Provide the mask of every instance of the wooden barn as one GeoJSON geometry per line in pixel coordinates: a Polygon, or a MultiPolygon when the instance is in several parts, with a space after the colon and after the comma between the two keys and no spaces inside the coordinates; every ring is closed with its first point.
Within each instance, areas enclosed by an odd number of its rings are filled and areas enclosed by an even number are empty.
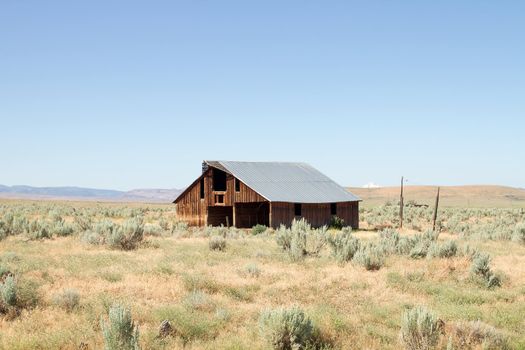
{"type": "Polygon", "coordinates": [[[289,226],[294,218],[304,218],[315,227],[326,226],[334,215],[344,219],[345,223],[356,229],[359,225],[358,207],[360,199],[340,186],[316,169],[305,163],[271,162],[209,161],[203,161],[202,166],[202,174],[184,191],[174,201],[178,218],[192,226],[207,226],[232,225],[239,228],[250,228],[257,224],[276,228],[282,224],[289,226]]]}

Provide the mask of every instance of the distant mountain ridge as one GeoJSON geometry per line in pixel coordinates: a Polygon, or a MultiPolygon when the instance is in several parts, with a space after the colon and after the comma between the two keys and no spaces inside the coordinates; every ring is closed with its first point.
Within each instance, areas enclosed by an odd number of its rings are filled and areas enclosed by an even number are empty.
{"type": "Polygon", "coordinates": [[[40,199],[58,199],[81,200],[103,201],[136,202],[171,203],[183,190],[175,189],[137,189],[129,191],[124,191],[101,189],[87,188],[71,186],[55,187],[37,187],[22,185],[8,186],[0,185],[0,198],[40,199]]]}
{"type": "MultiPolygon", "coordinates": [[[[184,190],[178,189],[137,189],[126,191],[87,188],[70,186],[58,187],[35,187],[22,185],[14,186],[0,185],[0,198],[27,199],[95,201],[116,202],[167,203],[171,202],[184,190]]],[[[525,189],[502,186],[488,185],[466,186],[441,186],[440,206],[465,207],[512,207],[525,208],[525,189]]],[[[399,187],[359,188],[350,186],[348,190],[363,199],[362,205],[367,206],[379,205],[389,201],[396,202],[399,198],[399,187]]],[[[414,201],[432,206],[434,202],[437,188],[433,186],[405,186],[405,202],[414,201]]]]}

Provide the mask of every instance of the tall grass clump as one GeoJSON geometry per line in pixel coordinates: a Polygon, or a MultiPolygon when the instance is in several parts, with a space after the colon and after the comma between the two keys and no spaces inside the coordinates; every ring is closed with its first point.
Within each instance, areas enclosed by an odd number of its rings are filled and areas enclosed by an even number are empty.
{"type": "Polygon", "coordinates": [[[516,226],[516,227],[513,234],[513,240],[521,244],[524,244],[525,246],[525,222],[517,225],[516,226]]]}
{"type": "Polygon", "coordinates": [[[104,350],[140,350],[139,339],[139,329],[133,320],[130,309],[129,309],[117,304],[110,308],[107,323],[101,318],[101,328],[103,333],[104,343],[104,350]]]}
{"type": "Polygon", "coordinates": [[[188,223],[187,223],[183,221],[177,221],[173,223],[171,229],[171,233],[175,236],[186,236],[188,233],[189,227],[188,223]]]}
{"type": "Polygon", "coordinates": [[[62,293],[54,295],[53,302],[58,307],[62,308],[68,312],[71,312],[79,306],[80,298],[79,294],[76,290],[72,289],[66,289],[62,293]]]}
{"type": "Polygon", "coordinates": [[[360,244],[359,240],[352,235],[349,231],[345,231],[347,232],[342,232],[335,235],[328,235],[327,241],[332,251],[332,254],[338,262],[342,262],[341,263],[350,261],[358,250],[360,244]]]}
{"type": "Polygon", "coordinates": [[[433,349],[438,343],[442,327],[441,322],[433,312],[429,311],[423,307],[416,307],[404,312],[402,316],[400,338],[403,345],[407,350],[426,350],[433,349]]]}
{"type": "Polygon", "coordinates": [[[209,240],[209,249],[211,250],[220,251],[224,251],[226,248],[227,243],[225,238],[223,236],[215,235],[216,236],[211,236],[209,240]]]}
{"type": "Polygon", "coordinates": [[[261,271],[259,267],[254,263],[249,263],[249,264],[245,266],[245,271],[247,275],[255,278],[259,277],[261,275],[261,271]]]}
{"type": "Polygon", "coordinates": [[[266,310],[262,312],[259,318],[259,329],[261,335],[271,347],[272,349],[281,350],[304,349],[311,342],[314,331],[314,325],[310,318],[305,314],[303,310],[296,306],[294,306],[288,309],[282,308],[271,310],[266,310]]]}
{"type": "Polygon", "coordinates": [[[463,321],[453,324],[451,328],[451,333],[450,342],[454,347],[454,345],[459,349],[471,349],[480,347],[485,350],[495,350],[508,349],[510,348],[506,336],[492,326],[481,321],[477,320],[478,321],[463,321]]]}

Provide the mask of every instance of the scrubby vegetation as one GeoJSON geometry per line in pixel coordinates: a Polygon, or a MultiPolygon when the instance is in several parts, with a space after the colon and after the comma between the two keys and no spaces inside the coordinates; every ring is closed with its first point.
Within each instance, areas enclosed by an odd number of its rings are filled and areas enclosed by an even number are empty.
{"type": "Polygon", "coordinates": [[[441,331],[441,324],[437,317],[433,313],[422,307],[416,307],[412,309],[404,312],[401,323],[401,329],[400,338],[406,350],[429,350],[434,348],[438,343],[441,331]]]}
{"type": "Polygon", "coordinates": [[[260,331],[263,337],[274,350],[282,350],[303,349],[311,342],[314,328],[312,321],[299,307],[296,306],[289,309],[282,308],[273,310],[266,310],[261,313],[259,320],[260,331]]]}
{"type": "Polygon", "coordinates": [[[380,208],[362,209],[362,225],[365,229],[313,227],[303,219],[277,229],[257,226],[249,230],[221,227],[193,228],[178,220],[171,205],[140,205],[12,201],[1,201],[0,206],[0,319],[2,326],[0,349],[177,349],[181,348],[204,349],[336,349],[355,348],[378,349],[464,349],[512,349],[525,347],[523,331],[525,245],[523,241],[523,211],[513,209],[442,209],[436,231],[431,230],[429,209],[407,205],[405,229],[397,230],[397,211],[393,203],[380,208]]]}
{"type": "Polygon", "coordinates": [[[133,320],[131,315],[131,311],[118,304],[110,307],[108,321],[101,320],[101,327],[104,338],[104,350],[140,350],[141,348],[139,344],[139,331],[138,327],[133,320]]]}

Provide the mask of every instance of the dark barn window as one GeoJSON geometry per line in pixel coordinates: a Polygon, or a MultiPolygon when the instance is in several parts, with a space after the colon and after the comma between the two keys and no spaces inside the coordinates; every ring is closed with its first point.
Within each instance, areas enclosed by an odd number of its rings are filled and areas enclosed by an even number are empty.
{"type": "Polygon", "coordinates": [[[331,203],[330,209],[331,211],[331,215],[333,216],[337,215],[337,203],[331,203]]]}
{"type": "Polygon", "coordinates": [[[300,203],[296,203],[295,202],[294,207],[295,216],[300,216],[302,215],[301,211],[302,213],[302,205],[300,203]]]}
{"type": "Polygon", "coordinates": [[[216,194],[215,197],[215,204],[224,204],[224,195],[221,194],[219,195],[216,194]]]}
{"type": "Polygon", "coordinates": [[[240,182],[236,177],[235,179],[235,190],[236,192],[240,192],[240,182]]]}
{"type": "Polygon", "coordinates": [[[205,192],[204,179],[203,177],[200,181],[200,199],[204,199],[205,197],[205,192]]]}
{"type": "Polygon", "coordinates": [[[226,191],[226,173],[223,171],[217,169],[213,169],[213,191],[226,191]]]}

